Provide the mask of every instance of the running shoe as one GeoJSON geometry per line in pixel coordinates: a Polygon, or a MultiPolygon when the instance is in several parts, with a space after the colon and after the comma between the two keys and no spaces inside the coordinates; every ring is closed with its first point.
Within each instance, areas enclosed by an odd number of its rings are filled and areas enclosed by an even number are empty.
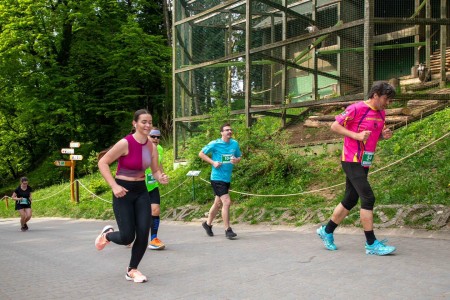
{"type": "Polygon", "coordinates": [[[152,250],[163,250],[165,248],[165,244],[160,240],[157,237],[153,239],[149,242],[148,248],[152,250]]]}
{"type": "Polygon", "coordinates": [[[126,280],[130,281],[134,281],[136,283],[142,283],[147,281],[147,277],[145,276],[140,272],[136,269],[132,269],[129,271],[127,271],[125,276],[126,280]]]}
{"type": "Polygon", "coordinates": [[[29,229],[26,223],[24,225],[24,229],[27,230],[29,229]]]}
{"type": "Polygon", "coordinates": [[[318,228],[316,232],[317,234],[322,240],[324,244],[327,249],[333,251],[338,249],[334,243],[334,240],[333,233],[326,233],[325,231],[325,227],[324,225],[319,228],[318,228]]]}
{"type": "Polygon", "coordinates": [[[114,231],[113,227],[110,225],[108,225],[104,227],[99,235],[96,239],[95,242],[95,246],[99,251],[104,249],[104,248],[109,242],[106,238],[106,234],[114,231]]]}
{"type": "Polygon", "coordinates": [[[21,228],[22,233],[23,232],[27,231],[26,230],[26,229],[23,225],[21,228]]]}
{"type": "Polygon", "coordinates": [[[208,225],[206,221],[202,223],[202,225],[206,232],[208,236],[214,236],[214,234],[212,230],[212,225],[208,225]]]}
{"type": "Polygon", "coordinates": [[[395,251],[397,249],[393,246],[390,246],[385,244],[388,240],[384,240],[380,241],[376,240],[375,241],[372,245],[365,244],[366,254],[371,255],[378,255],[380,256],[387,255],[395,251]]]}
{"type": "Polygon", "coordinates": [[[238,234],[234,233],[232,229],[231,228],[230,226],[226,231],[225,229],[225,234],[226,238],[231,239],[235,238],[237,235],[238,234]]]}

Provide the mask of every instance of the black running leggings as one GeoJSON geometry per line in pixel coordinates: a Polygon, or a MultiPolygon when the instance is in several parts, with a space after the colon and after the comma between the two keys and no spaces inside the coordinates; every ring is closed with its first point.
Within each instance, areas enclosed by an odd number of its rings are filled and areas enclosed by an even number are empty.
{"type": "Polygon", "coordinates": [[[362,167],[360,163],[354,162],[341,162],[342,167],[346,175],[346,188],[344,198],[341,203],[347,210],[351,210],[357,203],[359,197],[361,199],[361,203],[360,208],[367,210],[373,210],[374,205],[375,201],[375,197],[372,189],[367,179],[369,170],[369,168],[362,167]]]}
{"type": "Polygon", "coordinates": [[[123,197],[117,199],[113,194],[113,208],[119,231],[112,232],[107,234],[107,239],[110,241],[120,245],[129,245],[134,241],[131,253],[131,258],[129,268],[136,269],[144,255],[148,244],[149,230],[151,223],[151,208],[149,195],[144,181],[128,181],[116,179],[116,182],[128,190],[127,194],[123,197]]]}

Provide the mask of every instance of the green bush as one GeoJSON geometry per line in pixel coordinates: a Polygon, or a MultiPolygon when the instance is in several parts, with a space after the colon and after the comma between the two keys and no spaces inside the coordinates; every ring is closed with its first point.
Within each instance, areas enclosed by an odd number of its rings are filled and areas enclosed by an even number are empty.
{"type": "Polygon", "coordinates": [[[89,183],[88,187],[90,191],[94,193],[95,194],[102,194],[110,190],[110,188],[109,186],[103,178],[102,177],[100,178],[92,179],[89,183]]]}

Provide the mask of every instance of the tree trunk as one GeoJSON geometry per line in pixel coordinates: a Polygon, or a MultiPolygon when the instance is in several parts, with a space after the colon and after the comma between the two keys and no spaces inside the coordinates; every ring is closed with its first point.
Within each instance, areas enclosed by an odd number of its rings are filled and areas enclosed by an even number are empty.
{"type": "Polygon", "coordinates": [[[333,115],[324,115],[322,116],[311,116],[307,119],[314,121],[335,121],[335,116],[333,115]]]}
{"type": "Polygon", "coordinates": [[[316,120],[306,119],[303,125],[304,127],[313,128],[326,127],[330,127],[333,122],[320,121],[316,120]]]}
{"type": "Polygon", "coordinates": [[[439,104],[439,101],[437,100],[409,100],[407,103],[407,107],[410,108],[415,108],[419,106],[434,106],[439,104]]]}
{"type": "Polygon", "coordinates": [[[385,110],[386,114],[386,116],[399,115],[409,115],[411,113],[411,109],[409,108],[394,108],[390,109],[387,109],[385,110]]]}
{"type": "Polygon", "coordinates": [[[169,45],[170,47],[172,42],[171,31],[171,21],[169,11],[169,7],[167,2],[170,0],[162,0],[163,4],[164,22],[166,28],[167,42],[168,47],[169,45]]]}
{"type": "Polygon", "coordinates": [[[411,117],[409,116],[387,116],[385,121],[387,125],[388,124],[392,124],[401,122],[405,122],[411,119],[411,117]]]}

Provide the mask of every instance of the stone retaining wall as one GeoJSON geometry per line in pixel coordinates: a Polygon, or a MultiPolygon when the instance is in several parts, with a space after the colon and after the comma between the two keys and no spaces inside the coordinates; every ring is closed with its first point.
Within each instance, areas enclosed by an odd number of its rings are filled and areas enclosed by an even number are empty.
{"type": "MultiPolygon", "coordinates": [[[[374,214],[375,228],[391,228],[406,227],[426,229],[442,229],[446,227],[450,229],[450,206],[438,205],[428,205],[419,204],[410,206],[398,205],[379,205],[375,207],[374,214]]],[[[327,222],[330,217],[334,207],[313,210],[307,209],[299,209],[277,208],[269,210],[262,208],[243,208],[238,205],[234,205],[231,209],[231,219],[232,223],[268,224],[281,225],[302,225],[310,223],[314,224],[327,222]]],[[[187,205],[187,206],[169,209],[161,214],[162,219],[176,221],[180,221],[199,220],[207,217],[208,211],[200,206],[187,205]]],[[[343,225],[347,225],[360,226],[359,209],[353,209],[349,215],[343,223],[343,225]]],[[[221,222],[219,213],[217,221],[221,222]]]]}

